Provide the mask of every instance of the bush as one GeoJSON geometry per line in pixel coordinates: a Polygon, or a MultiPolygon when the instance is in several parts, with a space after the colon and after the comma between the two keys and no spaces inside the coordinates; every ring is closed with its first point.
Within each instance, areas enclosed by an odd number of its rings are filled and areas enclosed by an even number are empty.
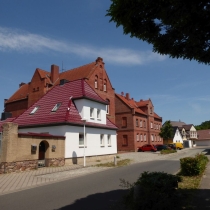
{"type": "Polygon", "coordinates": [[[124,187],[128,187],[129,189],[129,193],[125,196],[123,200],[127,210],[128,209],[135,210],[139,209],[146,210],[157,210],[176,209],[177,207],[178,201],[177,203],[176,189],[178,186],[178,182],[180,182],[181,180],[180,176],[168,174],[163,172],[145,172],[141,174],[141,175],[135,183],[131,185],[123,180],[121,180],[121,184],[122,183],[124,187]]]}
{"type": "Polygon", "coordinates": [[[160,150],[162,151],[159,153],[164,154],[176,153],[177,151],[178,150],[168,149],[166,150],[160,150]]]}
{"type": "Polygon", "coordinates": [[[181,171],[180,173],[185,176],[195,176],[199,175],[203,173],[209,160],[208,159],[205,155],[201,153],[202,154],[198,154],[194,157],[188,157],[180,159],[181,171]]]}

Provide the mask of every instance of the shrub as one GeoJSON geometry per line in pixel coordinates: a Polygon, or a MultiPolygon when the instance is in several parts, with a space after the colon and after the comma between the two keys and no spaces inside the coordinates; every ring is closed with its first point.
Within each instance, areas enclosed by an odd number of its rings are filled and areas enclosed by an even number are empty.
{"type": "Polygon", "coordinates": [[[178,182],[182,180],[179,176],[175,175],[168,174],[163,172],[145,172],[141,174],[141,175],[138,179],[134,184],[128,184],[130,183],[123,181],[125,180],[120,180],[123,185],[123,186],[129,188],[129,193],[125,196],[123,200],[127,210],[128,209],[135,210],[139,209],[146,210],[159,210],[172,209],[176,209],[177,205],[176,189],[178,186],[178,182]]]}
{"type": "Polygon", "coordinates": [[[204,171],[208,162],[208,159],[204,154],[200,153],[202,154],[198,154],[194,157],[188,157],[180,159],[181,170],[181,174],[185,176],[194,176],[202,174],[204,171]]]}
{"type": "Polygon", "coordinates": [[[168,154],[177,152],[177,150],[168,149],[166,150],[161,150],[161,152],[159,153],[164,154],[168,154]]]}

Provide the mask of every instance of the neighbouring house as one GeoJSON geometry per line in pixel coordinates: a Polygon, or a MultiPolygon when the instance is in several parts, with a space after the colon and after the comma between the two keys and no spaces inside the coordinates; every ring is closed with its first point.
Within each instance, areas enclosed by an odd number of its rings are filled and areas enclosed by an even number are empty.
{"type": "Polygon", "coordinates": [[[5,167],[16,162],[17,167],[24,168],[23,164],[33,168],[38,164],[48,166],[53,165],[56,161],[55,165],[72,164],[82,164],[85,156],[87,161],[93,161],[112,158],[117,152],[117,143],[116,136],[117,126],[108,119],[106,114],[108,102],[100,97],[90,85],[83,79],[79,79],[71,82],[63,81],[45,94],[36,102],[19,116],[10,122],[1,121],[2,126],[1,155],[1,162],[5,167]]]}
{"type": "Polygon", "coordinates": [[[122,92],[121,94],[115,94],[115,113],[116,125],[118,126],[117,139],[117,143],[118,151],[137,151],[137,147],[141,146],[145,144],[163,144],[162,138],[159,135],[160,129],[162,125],[162,118],[154,112],[154,107],[151,100],[152,99],[146,100],[135,101],[132,97],[131,99],[128,92],[125,96],[122,92]]]}
{"type": "MultiPolygon", "coordinates": [[[[173,143],[178,142],[182,142],[184,147],[191,147],[195,146],[195,140],[197,140],[197,132],[193,124],[187,124],[183,122],[179,121],[170,121],[173,128],[176,129],[178,128],[179,132],[180,133],[176,132],[174,134],[173,140],[171,140],[173,143]],[[181,139],[179,134],[179,133],[181,134],[181,139]],[[177,137],[176,135],[177,133],[177,137]]],[[[163,125],[164,127],[164,124],[163,125]]]]}
{"type": "Polygon", "coordinates": [[[51,65],[51,72],[37,68],[34,73],[30,82],[28,83],[20,83],[19,88],[10,98],[4,100],[4,106],[5,108],[2,114],[2,121],[8,117],[16,117],[20,115],[50,90],[62,81],[71,81],[79,79],[84,79],[95,91],[101,98],[108,101],[107,108],[106,107],[107,116],[114,124],[115,120],[115,92],[105,69],[105,65],[102,58],[98,57],[95,62],[90,63],[73,69],[62,72],[59,72],[59,67],[56,65],[51,65]]]}
{"type": "Polygon", "coordinates": [[[168,140],[164,139],[163,142],[165,144],[169,144],[179,142],[183,144],[183,141],[182,134],[181,134],[178,126],[173,126],[173,139],[166,139],[168,140]]]}
{"type": "Polygon", "coordinates": [[[207,130],[197,130],[198,139],[195,140],[196,146],[210,146],[210,129],[205,129],[207,130]]]}

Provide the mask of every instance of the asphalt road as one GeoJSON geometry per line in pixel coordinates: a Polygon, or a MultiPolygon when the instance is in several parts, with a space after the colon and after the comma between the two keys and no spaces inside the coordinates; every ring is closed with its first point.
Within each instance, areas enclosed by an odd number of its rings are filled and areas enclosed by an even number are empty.
{"type": "Polygon", "coordinates": [[[100,172],[78,177],[39,187],[17,192],[0,196],[0,209],[3,210],[38,210],[36,209],[45,210],[59,209],[86,210],[99,210],[117,209],[116,207],[121,197],[127,191],[120,186],[120,179],[124,179],[132,183],[139,177],[142,172],[147,171],[162,171],[173,174],[177,172],[180,166],[179,159],[185,156],[193,155],[201,151],[199,150],[190,150],[187,154],[183,153],[175,156],[168,157],[167,160],[156,160],[142,163],[138,163],[127,166],[126,167],[114,168],[100,172]]]}

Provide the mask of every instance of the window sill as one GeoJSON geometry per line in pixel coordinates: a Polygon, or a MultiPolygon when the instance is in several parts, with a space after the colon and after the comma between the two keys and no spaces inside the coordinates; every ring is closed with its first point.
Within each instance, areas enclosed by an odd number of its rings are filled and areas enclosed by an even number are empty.
{"type": "Polygon", "coordinates": [[[101,119],[99,118],[96,119],[99,121],[101,121],[101,119]]]}
{"type": "Polygon", "coordinates": [[[108,147],[113,147],[110,145],[108,145],[108,147]]]}
{"type": "Polygon", "coordinates": [[[94,117],[90,117],[91,121],[92,120],[96,119],[94,117]]]}
{"type": "Polygon", "coordinates": [[[100,147],[106,147],[104,145],[100,145],[100,147]]]}
{"type": "MultiPolygon", "coordinates": [[[[84,146],[85,145],[79,145],[79,148],[84,148],[84,146]]],[[[86,149],[88,147],[86,146],[85,146],[86,149]]]]}

